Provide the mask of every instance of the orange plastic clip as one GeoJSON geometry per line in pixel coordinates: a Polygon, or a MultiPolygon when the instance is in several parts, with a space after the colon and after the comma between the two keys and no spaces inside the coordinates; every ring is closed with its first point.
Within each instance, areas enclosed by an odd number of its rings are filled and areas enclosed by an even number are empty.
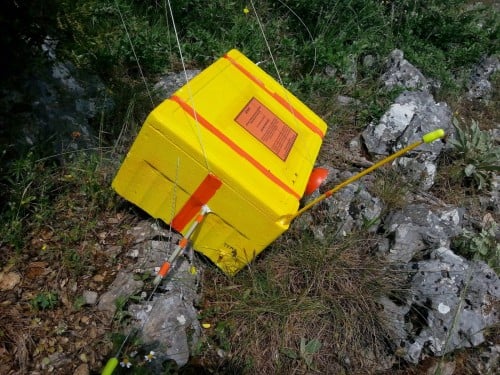
{"type": "Polygon", "coordinates": [[[163,278],[167,275],[169,271],[171,266],[169,262],[164,262],[159,271],[158,272],[158,277],[159,275],[162,279],[163,278]]]}
{"type": "Polygon", "coordinates": [[[182,250],[183,249],[187,246],[188,242],[188,239],[185,237],[184,237],[180,240],[179,245],[179,246],[182,250]]]}

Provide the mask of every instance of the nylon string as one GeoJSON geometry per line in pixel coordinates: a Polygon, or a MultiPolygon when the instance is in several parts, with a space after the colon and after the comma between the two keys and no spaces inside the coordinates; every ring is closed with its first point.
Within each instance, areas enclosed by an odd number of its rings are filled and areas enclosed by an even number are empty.
{"type": "Polygon", "coordinates": [[[193,110],[196,125],[198,141],[200,145],[203,155],[207,170],[210,171],[209,163],[204,145],[202,136],[201,129],[198,119],[195,103],[188,77],[181,45],[175,22],[170,0],[165,0],[168,5],[169,12],[175,36],[179,54],[184,74],[186,85],[190,99],[190,104],[193,110]]]}
{"type": "Polygon", "coordinates": [[[144,84],[148,95],[151,102],[152,106],[154,106],[154,102],[150,91],[144,74],[139,60],[137,55],[129,32],[124,19],[123,15],[121,11],[117,0],[115,0],[115,5],[119,14],[122,24],[126,34],[139,70],[141,77],[142,80],[144,84]]]}
{"type": "MultiPolygon", "coordinates": [[[[291,102],[289,93],[286,89],[280,73],[275,59],[265,31],[264,26],[260,18],[255,5],[254,0],[250,0],[250,4],[253,12],[255,16],[260,30],[264,41],[272,62],[274,68],[279,82],[283,89],[283,95],[288,104],[288,108],[291,113],[295,123],[295,125],[298,129],[300,126],[300,122],[298,118],[294,108],[291,102]]],[[[311,38],[311,40],[314,44],[314,41],[312,35],[307,27],[301,18],[288,6],[279,0],[282,5],[283,5],[297,17],[301,23],[306,29],[311,38]]],[[[307,154],[307,150],[300,150],[302,154],[307,154]]],[[[315,50],[315,60],[316,58],[316,48],[315,50]]]]}

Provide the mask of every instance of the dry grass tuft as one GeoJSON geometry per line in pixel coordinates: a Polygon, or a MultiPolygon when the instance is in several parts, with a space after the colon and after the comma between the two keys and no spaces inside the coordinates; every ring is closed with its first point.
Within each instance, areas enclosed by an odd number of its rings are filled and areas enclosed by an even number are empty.
{"type": "Polygon", "coordinates": [[[375,196],[380,198],[384,204],[384,210],[387,212],[404,208],[408,203],[410,194],[412,189],[411,184],[403,179],[398,171],[390,167],[382,168],[374,172],[375,178],[373,184],[370,185],[370,192],[375,196]]]}
{"type": "Polygon", "coordinates": [[[339,242],[331,241],[321,244],[304,235],[298,240],[289,233],[281,238],[250,268],[230,279],[211,269],[205,274],[206,302],[204,312],[216,327],[225,326],[224,337],[221,341],[221,331],[216,328],[209,332],[205,340],[214,350],[223,341],[230,344],[225,347],[226,354],[225,359],[205,358],[206,362],[212,361],[210,367],[230,369],[245,373],[363,373],[375,371],[389,349],[386,343],[390,333],[384,323],[378,297],[403,289],[404,275],[390,270],[387,264],[367,251],[374,245],[373,239],[352,236],[339,242]]]}

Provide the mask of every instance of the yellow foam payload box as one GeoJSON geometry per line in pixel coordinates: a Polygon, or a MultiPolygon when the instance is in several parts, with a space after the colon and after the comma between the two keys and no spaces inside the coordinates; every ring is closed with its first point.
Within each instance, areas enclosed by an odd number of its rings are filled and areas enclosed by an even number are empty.
{"type": "Polygon", "coordinates": [[[152,216],[161,219],[184,235],[204,204],[211,209],[191,237],[194,249],[204,254],[227,274],[234,275],[288,228],[286,217],[297,211],[327,128],[321,119],[287,90],[237,50],[232,50],[204,70],[150,113],[113,182],[113,188],[123,197],[144,210],[152,216]]]}

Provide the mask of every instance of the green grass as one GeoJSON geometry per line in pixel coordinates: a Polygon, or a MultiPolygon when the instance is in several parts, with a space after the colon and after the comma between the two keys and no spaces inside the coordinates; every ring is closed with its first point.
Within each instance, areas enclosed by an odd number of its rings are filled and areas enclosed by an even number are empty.
{"type": "Polygon", "coordinates": [[[53,261],[59,261],[68,271],[80,275],[88,266],[87,260],[89,255],[85,249],[79,248],[81,242],[93,235],[100,215],[104,212],[113,212],[117,199],[110,186],[112,174],[111,165],[97,155],[88,155],[84,153],[77,153],[62,166],[58,160],[51,159],[37,160],[32,152],[23,159],[19,159],[11,163],[1,181],[3,186],[3,204],[0,214],[0,219],[4,224],[0,229],[0,247],[10,250],[1,255],[4,260],[10,254],[27,255],[32,254],[42,255],[53,261]]]}
{"type": "MultiPolygon", "coordinates": [[[[453,76],[476,62],[479,56],[498,52],[498,15],[480,7],[470,7],[464,0],[443,1],[376,1],[354,0],[333,3],[324,0],[264,1],[255,2],[257,14],[247,1],[214,0],[209,2],[190,0],[173,4],[173,14],[185,59],[189,65],[205,66],[232,48],[239,48],[253,60],[263,62],[262,66],[272,74],[277,75],[258,23],[261,23],[281,76],[286,84],[298,85],[300,92],[311,76],[322,76],[327,66],[336,69],[336,81],[333,87],[346,84],[345,74],[353,70],[358,71],[358,80],[377,78],[387,55],[394,48],[403,48],[407,57],[429,77],[441,80],[445,86],[455,86],[453,76]],[[368,54],[374,58],[375,68],[363,69],[361,62],[368,54]],[[246,7],[250,13],[243,13],[246,7]]],[[[138,65],[147,77],[179,66],[179,57],[175,43],[174,28],[164,1],[139,2],[128,0],[91,0],[83,2],[62,1],[59,7],[60,24],[68,41],[62,48],[66,55],[82,65],[91,67],[110,77],[121,75],[136,77],[140,74],[138,65]]]]}
{"type": "MultiPolygon", "coordinates": [[[[26,12],[27,33],[37,42],[36,29],[58,37],[58,56],[99,75],[108,87],[108,94],[115,104],[112,111],[105,113],[93,124],[99,137],[95,153],[78,152],[55,156],[42,147],[16,152],[7,144],[2,150],[0,186],[0,246],[4,263],[16,266],[35,258],[60,265],[63,276],[77,278],[92,275],[99,265],[98,249],[86,247],[94,243],[106,217],[125,208],[110,187],[111,178],[145,117],[160,100],[151,89],[161,74],[182,71],[182,62],[189,68],[203,68],[232,48],[238,48],[270,74],[283,80],[283,84],[328,121],[331,131],[341,133],[343,140],[352,138],[371,121],[379,119],[399,91],[386,92],[378,80],[390,51],[397,48],[429,78],[442,83],[435,96],[468,111],[468,119],[483,113],[489,128],[498,116],[498,108],[485,104],[476,112],[456,98],[465,92],[464,79],[481,56],[500,53],[499,44],[498,13],[463,0],[404,0],[400,1],[350,0],[333,2],[328,0],[255,1],[255,12],[251,2],[236,0],[184,0],[172,2],[173,14],[184,61],[180,59],[173,23],[165,1],[113,0],[47,1],[47,15],[39,4],[26,12]],[[358,100],[356,105],[343,107],[336,103],[336,95],[346,95],[358,100]],[[369,66],[363,63],[367,58],[373,60],[369,66]],[[274,67],[266,42],[276,63],[274,67]]],[[[197,350],[197,355],[205,366],[231,373],[275,373],[298,372],[367,373],[376,367],[377,357],[387,354],[388,329],[380,312],[379,299],[383,294],[396,297],[405,291],[405,276],[369,253],[375,245],[373,236],[361,231],[345,238],[329,238],[328,242],[317,242],[307,234],[292,228],[247,269],[231,280],[212,267],[206,271],[203,284],[204,298],[200,319],[211,324],[197,350]]],[[[376,174],[372,192],[382,200],[388,209],[403,208],[411,186],[404,185],[393,172],[384,170],[376,174]]],[[[448,190],[458,189],[456,196],[464,197],[470,192],[463,175],[466,165],[456,156],[457,174],[450,170],[440,173],[437,191],[445,201],[448,190]]],[[[32,305],[40,310],[55,308],[58,300],[43,292],[34,296],[32,305]]],[[[468,238],[468,245],[477,244],[474,254],[484,252],[485,233],[468,238]]],[[[16,60],[21,66],[31,52],[31,45],[16,60]]],[[[22,32],[23,24],[12,21],[9,30],[22,32]]],[[[84,309],[82,300],[74,299],[74,310],[84,309]]]]}

